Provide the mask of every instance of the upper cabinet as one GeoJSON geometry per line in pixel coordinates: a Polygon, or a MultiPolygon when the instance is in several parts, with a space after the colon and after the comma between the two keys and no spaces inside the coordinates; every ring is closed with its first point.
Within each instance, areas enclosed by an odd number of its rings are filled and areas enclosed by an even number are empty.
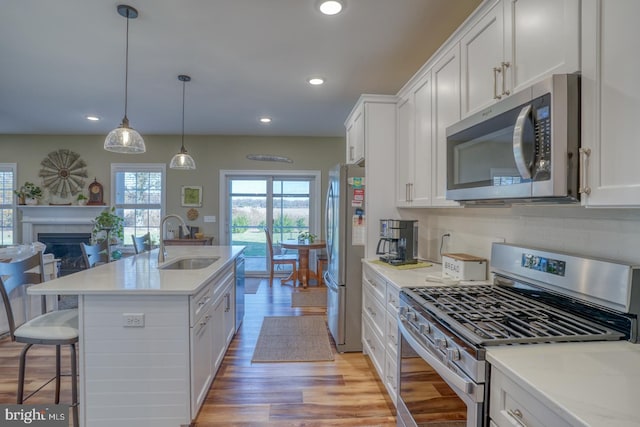
{"type": "Polygon", "coordinates": [[[552,74],[580,72],[580,0],[501,0],[494,3],[482,17],[471,24],[468,30],[461,39],[461,68],[462,116],[466,116],[482,109],[552,74]]]}
{"type": "Polygon", "coordinates": [[[640,157],[640,146],[635,122],[640,116],[640,85],[637,80],[640,73],[640,56],[632,52],[637,52],[637,41],[640,36],[640,28],[637,21],[640,16],[640,2],[633,0],[602,1],[598,0],[583,0],[582,11],[582,54],[583,62],[582,85],[582,138],[581,142],[582,204],[588,206],[611,206],[640,207],[640,169],[637,162],[640,157]]]}
{"type": "Polygon", "coordinates": [[[345,124],[346,128],[346,163],[351,164],[361,164],[365,159],[365,131],[364,104],[360,103],[353,112],[345,124]]]}
{"type": "Polygon", "coordinates": [[[431,182],[430,177],[432,161],[432,87],[431,74],[427,73],[410,90],[408,94],[399,100],[397,108],[397,119],[398,123],[396,153],[396,207],[422,207],[431,205],[431,182]]]}
{"type": "Polygon", "coordinates": [[[396,166],[396,207],[404,207],[458,206],[457,202],[449,201],[445,199],[446,183],[446,128],[460,119],[460,73],[459,44],[456,44],[442,55],[415,83],[406,89],[406,94],[400,96],[397,109],[398,130],[397,135],[396,166]]]}

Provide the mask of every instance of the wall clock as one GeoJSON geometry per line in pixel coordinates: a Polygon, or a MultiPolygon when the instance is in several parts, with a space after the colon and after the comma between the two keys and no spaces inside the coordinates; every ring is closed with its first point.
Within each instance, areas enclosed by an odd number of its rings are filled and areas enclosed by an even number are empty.
{"type": "Polygon", "coordinates": [[[104,192],[102,184],[98,183],[94,177],[94,181],[89,186],[89,199],[86,205],[105,205],[103,198],[104,196],[104,192]]]}
{"type": "Polygon", "coordinates": [[[61,149],[51,152],[42,160],[39,175],[43,180],[43,186],[49,189],[50,193],[64,198],[70,195],[75,195],[82,191],[87,176],[86,165],[85,161],[81,159],[79,154],[67,149],[61,149]]]}

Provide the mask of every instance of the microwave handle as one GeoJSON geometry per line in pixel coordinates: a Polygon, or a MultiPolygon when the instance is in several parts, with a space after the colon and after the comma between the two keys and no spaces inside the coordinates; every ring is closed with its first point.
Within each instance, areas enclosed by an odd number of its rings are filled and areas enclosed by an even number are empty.
{"type": "Polygon", "coordinates": [[[526,179],[530,179],[532,178],[530,169],[526,162],[524,151],[524,140],[523,142],[525,123],[526,119],[530,116],[532,109],[531,105],[523,107],[517,118],[514,128],[513,135],[513,153],[516,166],[522,178],[526,179]]]}

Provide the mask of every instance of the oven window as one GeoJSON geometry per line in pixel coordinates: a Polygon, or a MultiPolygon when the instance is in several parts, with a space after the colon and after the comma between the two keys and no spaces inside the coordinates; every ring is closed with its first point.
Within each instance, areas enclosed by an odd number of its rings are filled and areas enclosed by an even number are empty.
{"type": "Polygon", "coordinates": [[[467,406],[431,366],[413,351],[404,338],[402,338],[400,352],[401,356],[400,363],[400,396],[416,426],[428,427],[439,426],[446,422],[447,427],[467,427],[467,406]]]}

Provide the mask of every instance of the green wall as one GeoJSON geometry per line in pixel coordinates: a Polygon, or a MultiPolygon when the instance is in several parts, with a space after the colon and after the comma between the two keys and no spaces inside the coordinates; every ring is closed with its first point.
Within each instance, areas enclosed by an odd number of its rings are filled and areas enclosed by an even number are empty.
{"type": "MultiPolygon", "coordinates": [[[[218,223],[203,223],[203,215],[214,215],[219,218],[219,173],[220,169],[231,170],[322,170],[322,194],[326,192],[328,170],[335,164],[344,162],[345,152],[345,138],[299,137],[221,136],[189,136],[185,138],[185,147],[194,158],[197,166],[196,171],[181,171],[168,169],[168,164],[173,155],[180,150],[180,136],[143,135],[147,149],[147,153],[135,155],[117,154],[103,150],[104,135],[0,135],[0,162],[18,163],[18,187],[28,180],[40,184],[41,180],[38,176],[41,162],[49,152],[64,148],[77,152],[86,161],[88,176],[85,187],[96,178],[104,187],[106,204],[110,204],[110,163],[167,163],[166,190],[166,213],[176,213],[186,219],[186,208],[180,206],[180,192],[183,185],[203,185],[203,205],[198,219],[188,223],[200,227],[205,234],[213,236],[218,243],[218,223]],[[292,159],[294,163],[252,161],[245,158],[246,154],[266,154],[286,156],[292,159]]],[[[48,190],[41,204],[52,200],[58,203],[63,201],[48,196],[48,190]]]]}

